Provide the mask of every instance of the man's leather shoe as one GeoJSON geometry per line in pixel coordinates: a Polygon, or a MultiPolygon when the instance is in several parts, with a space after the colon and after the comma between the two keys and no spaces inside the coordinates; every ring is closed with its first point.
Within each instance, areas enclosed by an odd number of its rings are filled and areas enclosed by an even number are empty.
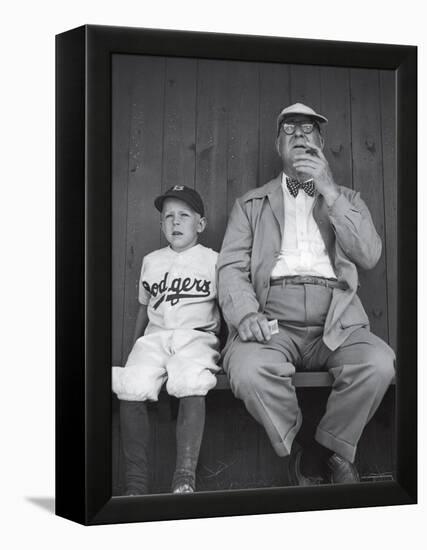
{"type": "Polygon", "coordinates": [[[291,485],[296,486],[309,486],[316,485],[317,482],[304,475],[302,472],[301,466],[303,451],[302,447],[293,445],[291,452],[288,459],[288,477],[291,485]]]}
{"type": "Polygon", "coordinates": [[[330,482],[335,484],[346,483],[356,483],[360,481],[358,473],[356,467],[350,462],[341,456],[336,453],[334,453],[327,459],[326,464],[328,470],[329,478],[330,482]]]}

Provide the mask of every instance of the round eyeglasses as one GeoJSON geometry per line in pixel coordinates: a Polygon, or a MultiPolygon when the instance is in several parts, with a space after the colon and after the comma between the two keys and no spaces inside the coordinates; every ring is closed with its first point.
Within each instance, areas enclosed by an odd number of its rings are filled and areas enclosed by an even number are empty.
{"type": "Polygon", "coordinates": [[[304,123],[300,124],[288,123],[284,122],[281,126],[286,135],[293,135],[295,132],[297,126],[299,126],[305,134],[311,134],[314,128],[314,123],[304,123]]]}

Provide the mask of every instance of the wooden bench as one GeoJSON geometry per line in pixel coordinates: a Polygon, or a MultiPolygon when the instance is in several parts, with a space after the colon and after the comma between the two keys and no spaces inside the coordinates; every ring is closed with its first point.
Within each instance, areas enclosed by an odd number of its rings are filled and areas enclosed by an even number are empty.
{"type": "MultiPolygon", "coordinates": [[[[332,387],[333,377],[329,372],[321,371],[314,371],[312,372],[296,372],[293,378],[294,386],[298,388],[332,387]]],[[[230,387],[227,375],[223,371],[217,374],[217,384],[214,390],[229,390],[230,387]]],[[[395,379],[393,379],[392,384],[395,384],[395,379]]]]}
{"type": "MultiPolygon", "coordinates": [[[[313,387],[332,387],[333,377],[329,372],[319,371],[317,372],[296,372],[293,377],[294,386],[302,388],[313,387]]],[[[220,371],[217,375],[217,384],[213,390],[230,390],[230,387],[228,378],[224,371],[220,371]]],[[[166,386],[166,382],[162,387],[162,391],[165,391],[166,386]]]]}
{"type": "MultiPolygon", "coordinates": [[[[293,378],[293,380],[295,387],[329,387],[332,385],[333,379],[332,375],[328,372],[296,372],[293,378]]],[[[230,387],[227,375],[223,372],[220,372],[217,376],[217,384],[214,390],[229,390],[230,387]]]]}
{"type": "MultiPolygon", "coordinates": [[[[318,388],[331,387],[333,382],[333,377],[329,372],[323,371],[314,371],[310,372],[296,372],[293,377],[293,383],[296,388],[318,388]]],[[[213,390],[219,390],[223,391],[227,390],[231,390],[228,378],[224,371],[220,371],[217,375],[217,384],[213,390]]],[[[166,391],[166,381],[162,387],[162,391],[166,391]]],[[[393,385],[396,383],[394,378],[391,383],[393,385]]]]}

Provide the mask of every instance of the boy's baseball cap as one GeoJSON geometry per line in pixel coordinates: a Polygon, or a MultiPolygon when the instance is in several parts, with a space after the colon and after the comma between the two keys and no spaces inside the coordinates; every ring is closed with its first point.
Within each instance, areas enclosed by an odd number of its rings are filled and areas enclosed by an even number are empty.
{"type": "Polygon", "coordinates": [[[318,122],[323,123],[327,123],[328,119],[322,115],[315,112],[312,108],[305,105],[301,103],[296,103],[283,109],[280,113],[277,119],[277,131],[279,132],[281,124],[286,117],[293,115],[304,115],[310,117],[318,122]]]}
{"type": "Polygon", "coordinates": [[[186,186],[180,185],[175,185],[169,189],[162,195],[157,197],[154,202],[156,208],[161,212],[163,207],[163,203],[165,199],[170,198],[176,198],[183,201],[189,205],[192,209],[198,213],[203,217],[204,215],[204,207],[203,202],[198,192],[195,190],[186,186]]]}

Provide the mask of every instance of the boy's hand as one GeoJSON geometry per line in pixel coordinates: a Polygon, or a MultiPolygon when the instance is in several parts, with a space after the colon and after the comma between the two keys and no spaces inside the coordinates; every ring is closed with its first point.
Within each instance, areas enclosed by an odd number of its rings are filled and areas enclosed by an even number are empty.
{"type": "Polygon", "coordinates": [[[238,331],[240,338],[243,342],[254,341],[265,343],[271,339],[271,332],[268,320],[262,313],[250,313],[243,318],[238,327],[238,331]]]}

